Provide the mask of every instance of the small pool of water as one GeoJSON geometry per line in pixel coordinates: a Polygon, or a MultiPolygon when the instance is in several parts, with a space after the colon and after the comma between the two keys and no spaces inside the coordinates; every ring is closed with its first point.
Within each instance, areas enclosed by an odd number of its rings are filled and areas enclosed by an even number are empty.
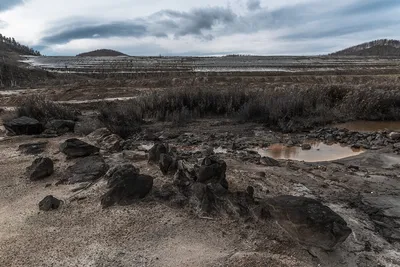
{"type": "Polygon", "coordinates": [[[374,132],[381,131],[385,130],[398,131],[400,130],[400,121],[352,121],[354,122],[350,122],[334,125],[334,127],[341,129],[347,129],[351,131],[366,132],[374,132]]]}
{"type": "Polygon", "coordinates": [[[312,148],[309,150],[304,150],[300,147],[288,147],[282,144],[276,144],[272,145],[266,149],[258,149],[257,151],[261,156],[266,157],[270,157],[276,159],[286,159],[309,162],[331,161],[349,157],[354,156],[365,152],[361,149],[354,149],[347,146],[343,146],[339,144],[328,145],[320,142],[315,143],[311,143],[312,148]]]}

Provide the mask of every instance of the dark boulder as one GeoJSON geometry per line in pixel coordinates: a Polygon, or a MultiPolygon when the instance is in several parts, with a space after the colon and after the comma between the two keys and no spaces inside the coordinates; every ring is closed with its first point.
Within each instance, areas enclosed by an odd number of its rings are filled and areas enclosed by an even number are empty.
{"type": "Polygon", "coordinates": [[[12,120],[8,122],[4,123],[4,127],[10,132],[16,135],[33,135],[40,134],[44,131],[44,127],[43,126],[38,120],[31,118],[23,116],[12,120]]]}
{"type": "Polygon", "coordinates": [[[115,166],[112,168],[106,173],[106,177],[108,178],[108,186],[111,187],[120,182],[124,177],[129,176],[135,174],[139,174],[140,170],[133,165],[129,163],[125,163],[127,164],[122,164],[115,166]]]}
{"type": "Polygon", "coordinates": [[[215,156],[211,156],[203,159],[201,166],[197,167],[196,171],[197,175],[197,182],[208,184],[206,183],[217,183],[221,184],[224,188],[228,189],[228,183],[226,179],[226,172],[227,166],[225,162],[225,161],[218,159],[219,158],[215,156]]]}
{"type": "Polygon", "coordinates": [[[167,154],[168,152],[168,145],[161,143],[157,143],[149,150],[148,154],[149,153],[148,159],[149,163],[159,163],[161,155],[162,154],[167,154]]]}
{"type": "Polygon", "coordinates": [[[150,175],[138,174],[136,171],[133,170],[122,173],[115,172],[110,179],[108,185],[110,190],[101,197],[101,204],[104,209],[115,204],[122,205],[126,205],[131,204],[134,200],[143,198],[151,191],[153,184],[153,177],[149,176],[150,175]]]}
{"type": "Polygon", "coordinates": [[[164,175],[173,174],[177,171],[177,160],[172,155],[168,154],[161,154],[160,156],[159,165],[160,169],[164,175]]]}
{"type": "Polygon", "coordinates": [[[27,167],[26,171],[30,180],[33,181],[39,180],[49,176],[54,172],[54,166],[53,161],[49,158],[45,158],[41,157],[34,160],[31,166],[27,167]]]}
{"type": "Polygon", "coordinates": [[[48,143],[49,142],[38,142],[36,143],[31,143],[19,145],[18,150],[19,151],[25,154],[30,155],[35,155],[43,153],[48,143]]]}
{"type": "Polygon", "coordinates": [[[345,241],[352,231],[347,225],[343,218],[329,208],[318,201],[313,199],[303,197],[291,196],[280,196],[266,200],[264,208],[291,237],[300,243],[305,245],[317,247],[327,250],[332,250],[345,241]]]}
{"type": "Polygon", "coordinates": [[[78,160],[75,164],[67,168],[66,173],[64,177],[64,181],[68,181],[68,183],[72,183],[89,182],[96,180],[102,176],[106,173],[108,168],[106,164],[101,156],[90,156],[78,160]]]}
{"type": "Polygon", "coordinates": [[[58,209],[61,204],[61,202],[60,200],[56,198],[51,195],[48,195],[50,196],[46,196],[43,200],[40,201],[38,205],[39,205],[39,209],[43,211],[48,211],[58,209]]]}
{"type": "Polygon", "coordinates": [[[75,121],[69,120],[50,120],[45,126],[46,129],[49,130],[56,132],[58,134],[64,134],[68,132],[74,132],[75,125],[75,121]]]}
{"type": "Polygon", "coordinates": [[[311,150],[312,146],[309,144],[302,144],[301,148],[303,149],[301,150],[311,150]]]}
{"type": "Polygon", "coordinates": [[[69,157],[71,158],[78,157],[83,157],[91,155],[98,153],[100,149],[97,147],[91,145],[81,140],[74,138],[66,140],[64,143],[63,142],[60,146],[60,151],[65,154],[69,157]]]}

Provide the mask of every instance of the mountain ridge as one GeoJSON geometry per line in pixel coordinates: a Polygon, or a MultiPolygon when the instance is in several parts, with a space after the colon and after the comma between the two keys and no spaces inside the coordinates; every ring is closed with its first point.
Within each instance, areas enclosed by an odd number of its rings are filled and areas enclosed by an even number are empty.
{"type": "Polygon", "coordinates": [[[336,56],[400,56],[400,41],[392,39],[381,39],[367,42],[357,45],[335,52],[329,55],[336,56]]]}
{"type": "Polygon", "coordinates": [[[97,49],[99,50],[95,50],[83,53],[77,55],[78,57],[93,56],[100,56],[98,57],[107,56],[127,56],[127,55],[121,52],[115,50],[109,49],[97,49]]]}

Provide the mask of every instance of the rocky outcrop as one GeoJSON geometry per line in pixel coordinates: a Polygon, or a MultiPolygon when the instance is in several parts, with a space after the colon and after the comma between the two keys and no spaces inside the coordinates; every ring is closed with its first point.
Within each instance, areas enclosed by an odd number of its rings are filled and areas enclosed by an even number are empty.
{"type": "Polygon", "coordinates": [[[228,183],[226,179],[226,170],[227,166],[225,161],[221,160],[215,156],[211,156],[203,159],[201,165],[195,167],[196,174],[197,180],[195,181],[206,184],[209,183],[219,184],[226,189],[228,189],[228,183]]]}
{"type": "Polygon", "coordinates": [[[280,196],[265,200],[264,208],[289,235],[300,243],[309,246],[319,247],[325,250],[332,250],[345,241],[352,231],[347,225],[343,218],[329,208],[318,201],[313,199],[303,197],[291,196],[280,196]]]}
{"type": "Polygon", "coordinates": [[[67,168],[66,173],[63,180],[69,183],[73,183],[88,182],[94,181],[101,177],[106,173],[108,168],[106,164],[101,156],[90,156],[78,160],[75,164],[67,168]]]}
{"type": "Polygon", "coordinates": [[[44,127],[43,126],[38,120],[23,116],[25,117],[20,117],[12,120],[8,122],[4,123],[5,128],[10,132],[16,135],[33,135],[40,134],[44,131],[44,127]]]}
{"type": "Polygon", "coordinates": [[[51,195],[48,195],[50,196],[46,196],[43,200],[41,200],[38,205],[39,206],[39,210],[46,211],[48,211],[58,209],[61,204],[61,202],[60,200],[56,198],[51,195]]]}
{"type": "Polygon", "coordinates": [[[45,158],[41,157],[34,160],[31,166],[27,167],[27,174],[30,180],[33,181],[39,180],[49,176],[54,172],[54,166],[53,161],[49,158],[45,158]]]}
{"type": "Polygon", "coordinates": [[[100,149],[81,140],[74,138],[66,140],[64,143],[63,142],[60,146],[60,151],[69,157],[69,158],[84,157],[98,153],[100,149]]]}
{"type": "Polygon", "coordinates": [[[130,204],[135,200],[144,198],[151,190],[153,186],[153,177],[149,176],[150,175],[139,174],[135,168],[125,166],[125,168],[120,168],[112,173],[109,179],[108,184],[109,190],[101,198],[101,204],[104,209],[115,204],[122,205],[126,205],[130,204]]]}
{"type": "Polygon", "coordinates": [[[392,140],[400,140],[400,132],[393,132],[389,133],[388,137],[392,140]]]}
{"type": "Polygon", "coordinates": [[[168,175],[169,174],[173,175],[176,173],[177,169],[177,160],[173,155],[169,154],[161,154],[160,156],[159,165],[160,169],[164,175],[168,175]]]}
{"type": "Polygon", "coordinates": [[[49,142],[38,142],[36,143],[31,143],[19,145],[18,150],[19,151],[22,153],[29,155],[35,155],[43,153],[48,143],[49,142]]]}
{"type": "Polygon", "coordinates": [[[108,170],[107,174],[106,172],[106,176],[108,179],[108,185],[112,187],[112,186],[120,181],[124,177],[135,174],[139,174],[140,170],[133,165],[128,163],[124,164],[123,164],[115,166],[108,170]]]}

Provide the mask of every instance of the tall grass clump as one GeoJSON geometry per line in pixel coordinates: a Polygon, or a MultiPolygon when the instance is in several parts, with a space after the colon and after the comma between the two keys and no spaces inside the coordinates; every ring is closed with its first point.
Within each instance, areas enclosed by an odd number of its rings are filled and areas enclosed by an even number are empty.
{"type": "Polygon", "coordinates": [[[32,96],[21,103],[17,108],[16,112],[18,116],[25,116],[29,117],[34,118],[43,123],[45,123],[51,120],[57,119],[70,120],[77,120],[79,113],[79,111],[71,107],[48,100],[45,99],[39,96],[32,96]]]}

